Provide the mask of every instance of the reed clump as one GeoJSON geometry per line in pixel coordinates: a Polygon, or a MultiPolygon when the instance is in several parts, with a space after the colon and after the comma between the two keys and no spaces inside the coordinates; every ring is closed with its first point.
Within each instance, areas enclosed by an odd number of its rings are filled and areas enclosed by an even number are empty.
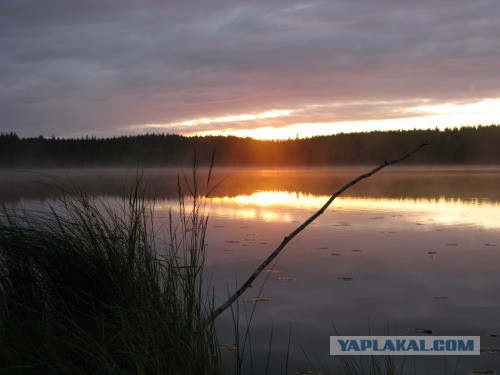
{"type": "Polygon", "coordinates": [[[221,369],[214,323],[206,324],[206,317],[213,309],[213,301],[204,284],[203,268],[205,257],[204,243],[207,220],[203,205],[195,197],[188,208],[181,194],[179,199],[180,215],[170,212],[170,220],[160,226],[153,221],[154,205],[145,199],[145,191],[139,180],[125,199],[111,202],[98,201],[81,192],[59,187],[59,197],[43,209],[3,208],[0,221],[0,373],[19,374],[220,374],[221,369]]]}

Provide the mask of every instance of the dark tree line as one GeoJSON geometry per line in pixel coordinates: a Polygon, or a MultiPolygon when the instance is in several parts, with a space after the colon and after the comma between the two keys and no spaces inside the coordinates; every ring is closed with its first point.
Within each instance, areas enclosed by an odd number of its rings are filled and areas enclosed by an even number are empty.
{"type": "Polygon", "coordinates": [[[41,136],[36,138],[20,138],[14,133],[0,134],[0,167],[47,167],[154,166],[185,165],[192,162],[195,149],[200,164],[210,163],[212,151],[216,150],[216,165],[221,166],[322,166],[376,164],[386,159],[395,158],[412,149],[425,140],[431,145],[416,155],[406,163],[419,164],[500,164],[500,126],[496,125],[443,130],[379,131],[364,133],[345,133],[328,136],[321,136],[304,139],[265,141],[229,136],[187,137],[171,134],[152,134],[98,139],[94,137],[77,139],[45,138],[41,136]]]}

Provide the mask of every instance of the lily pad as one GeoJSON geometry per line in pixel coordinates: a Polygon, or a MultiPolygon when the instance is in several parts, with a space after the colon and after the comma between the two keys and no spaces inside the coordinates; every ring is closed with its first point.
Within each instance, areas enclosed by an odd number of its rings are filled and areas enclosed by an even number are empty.
{"type": "Polygon", "coordinates": [[[295,281],[296,279],[292,277],[278,277],[278,280],[284,282],[286,282],[295,281]]]}
{"type": "Polygon", "coordinates": [[[418,328],[406,328],[406,330],[408,333],[419,334],[427,334],[429,335],[433,333],[434,332],[430,329],[418,328]]]}
{"type": "Polygon", "coordinates": [[[494,355],[500,355],[500,347],[485,347],[487,348],[482,348],[481,347],[480,352],[482,352],[494,355]]]}
{"type": "Polygon", "coordinates": [[[450,298],[446,296],[445,296],[434,296],[433,298],[437,300],[446,300],[450,298]]]}
{"type": "Polygon", "coordinates": [[[347,222],[343,222],[339,221],[338,223],[334,224],[334,226],[339,227],[341,227],[350,226],[351,224],[347,222]]]}
{"type": "Polygon", "coordinates": [[[224,349],[235,352],[236,350],[237,352],[238,346],[236,343],[228,343],[230,344],[225,344],[221,345],[224,349]]]}
{"type": "Polygon", "coordinates": [[[271,298],[263,297],[257,297],[259,298],[255,298],[250,300],[243,300],[243,302],[264,302],[271,301],[271,298]]]}
{"type": "Polygon", "coordinates": [[[224,242],[229,243],[240,243],[240,241],[234,240],[227,240],[224,242]]]}
{"type": "Polygon", "coordinates": [[[351,281],[354,279],[350,277],[338,277],[339,280],[344,281],[351,281]]]}
{"type": "Polygon", "coordinates": [[[341,254],[337,253],[331,253],[332,256],[341,256],[341,254]]]}
{"type": "Polygon", "coordinates": [[[362,252],[362,250],[358,249],[351,249],[352,252],[362,252]]]}
{"type": "Polygon", "coordinates": [[[427,254],[431,255],[436,254],[437,254],[437,251],[428,251],[427,254]]]}
{"type": "Polygon", "coordinates": [[[283,271],[276,269],[268,269],[267,272],[270,273],[280,273],[283,271]]]}
{"type": "Polygon", "coordinates": [[[458,246],[458,244],[454,243],[447,243],[446,246],[458,246]]]}
{"type": "Polygon", "coordinates": [[[484,244],[484,246],[495,247],[498,245],[496,244],[495,244],[488,243],[484,244]]]}

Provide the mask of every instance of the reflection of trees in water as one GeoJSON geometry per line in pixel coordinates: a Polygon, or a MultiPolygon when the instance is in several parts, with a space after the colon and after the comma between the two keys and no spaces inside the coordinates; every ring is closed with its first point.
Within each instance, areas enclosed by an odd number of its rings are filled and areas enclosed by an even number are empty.
{"type": "MultiPolygon", "coordinates": [[[[369,183],[361,183],[352,187],[345,195],[355,197],[395,198],[409,198],[484,199],[496,202],[500,201],[500,168],[431,168],[402,167],[397,169],[388,170],[372,178],[369,183]]],[[[250,169],[246,168],[234,169],[220,168],[216,170],[213,177],[214,181],[225,180],[213,193],[213,197],[249,195],[259,191],[282,191],[316,195],[327,195],[369,168],[354,168],[264,169],[250,169]]],[[[127,184],[131,185],[137,172],[131,169],[114,169],[77,169],[65,171],[42,171],[41,173],[0,171],[0,201],[15,201],[22,198],[43,199],[53,196],[50,185],[54,178],[70,182],[92,195],[111,196],[124,196],[127,192],[127,184]]],[[[144,171],[144,179],[149,189],[150,198],[165,199],[177,199],[177,175],[181,170],[166,169],[152,169],[144,171]]],[[[202,182],[204,170],[199,177],[202,182]]]]}

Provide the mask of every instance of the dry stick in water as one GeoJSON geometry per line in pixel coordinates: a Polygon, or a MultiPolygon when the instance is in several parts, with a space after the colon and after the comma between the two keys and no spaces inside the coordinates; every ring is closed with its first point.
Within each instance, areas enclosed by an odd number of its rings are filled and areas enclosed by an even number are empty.
{"type": "Polygon", "coordinates": [[[425,142],[411,152],[397,159],[390,161],[386,161],[368,173],[361,175],[344,186],[332,195],[326,203],[314,214],[291,233],[285,237],[279,246],[269,256],[254,272],[249,278],[234,294],[230,296],[228,300],[215,310],[212,313],[208,318],[207,323],[212,321],[224,311],[232,305],[232,303],[248,289],[261,272],[267,267],[292,239],[302,231],[326,210],[334,200],[345,191],[360,181],[369,177],[370,177],[385,167],[391,165],[398,163],[408,158],[425,146],[429,143],[425,142]]]}

